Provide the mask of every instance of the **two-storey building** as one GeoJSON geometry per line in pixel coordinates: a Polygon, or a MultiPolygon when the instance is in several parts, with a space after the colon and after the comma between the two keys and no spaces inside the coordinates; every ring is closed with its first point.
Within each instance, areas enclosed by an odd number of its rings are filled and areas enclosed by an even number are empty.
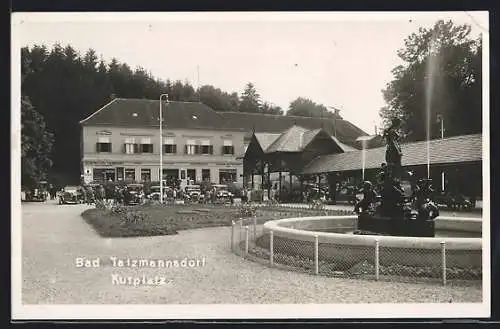
{"type": "Polygon", "coordinates": [[[116,98],[81,122],[81,154],[82,174],[85,182],[111,180],[160,181],[160,152],[163,152],[163,179],[167,180],[172,177],[197,181],[208,180],[215,183],[243,182],[243,156],[254,132],[280,133],[294,125],[298,125],[311,129],[322,129],[347,144],[355,145],[355,137],[367,134],[357,127],[339,117],[335,120],[327,119],[230,112],[217,112],[202,103],[194,102],[162,102],[163,132],[160,138],[159,114],[160,106],[159,100],[116,98]]]}
{"type": "Polygon", "coordinates": [[[244,152],[243,143],[245,132],[240,128],[230,127],[221,115],[201,103],[177,102],[166,102],[162,103],[163,131],[160,139],[159,122],[159,113],[160,105],[158,100],[132,99],[124,99],[116,98],[81,122],[82,128],[81,144],[82,156],[82,169],[85,182],[111,180],[160,181],[160,152],[163,152],[163,180],[172,177],[183,179],[191,179],[197,181],[208,180],[219,183],[241,181],[243,172],[242,161],[235,159],[237,155],[244,152]]]}

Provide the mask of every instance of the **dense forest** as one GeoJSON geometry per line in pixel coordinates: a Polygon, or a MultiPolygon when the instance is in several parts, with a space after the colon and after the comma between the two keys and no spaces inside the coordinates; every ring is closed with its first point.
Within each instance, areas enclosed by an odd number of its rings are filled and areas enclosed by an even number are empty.
{"type": "MultiPolygon", "coordinates": [[[[199,101],[218,111],[233,111],[252,112],[283,115],[284,110],[262,99],[253,83],[248,83],[241,94],[234,92],[227,92],[210,85],[203,85],[197,90],[187,81],[175,81],[158,79],[142,67],[133,69],[113,58],[108,64],[91,49],[80,55],[71,45],[62,46],[57,44],[50,49],[43,45],[22,48],[22,89],[23,101],[22,108],[25,140],[23,148],[32,150],[23,155],[23,184],[32,184],[35,180],[48,179],[57,184],[77,183],[80,175],[80,131],[79,122],[110,101],[112,97],[158,99],[160,94],[168,92],[171,101],[199,101]],[[33,163],[43,164],[40,170],[24,169],[39,167],[33,163]],[[33,136],[44,136],[44,138],[30,138],[33,136]]],[[[308,99],[300,97],[292,103],[287,114],[304,116],[321,115],[327,112],[325,107],[308,99]]]]}

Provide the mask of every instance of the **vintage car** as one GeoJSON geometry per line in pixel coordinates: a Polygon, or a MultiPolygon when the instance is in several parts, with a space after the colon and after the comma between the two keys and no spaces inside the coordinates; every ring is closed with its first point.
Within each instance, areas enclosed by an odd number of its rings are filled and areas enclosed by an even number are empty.
{"type": "Polygon", "coordinates": [[[45,181],[39,181],[35,186],[25,193],[25,197],[26,201],[43,202],[47,200],[48,193],[47,188],[47,182],[45,181]]]}
{"type": "Polygon", "coordinates": [[[355,204],[362,199],[363,196],[358,187],[352,185],[348,185],[339,189],[336,193],[335,197],[335,201],[339,202],[348,202],[348,203],[353,205],[355,204]]]}
{"type": "MultiPolygon", "coordinates": [[[[150,187],[150,192],[147,197],[147,198],[152,200],[159,201],[160,199],[160,185],[154,185],[150,187]]],[[[171,193],[172,195],[172,188],[164,185],[163,188],[163,195],[164,201],[171,193]]]]}
{"type": "Polygon", "coordinates": [[[195,201],[199,201],[202,196],[201,190],[199,185],[187,185],[185,189],[186,194],[185,194],[190,200],[195,201]]]}
{"type": "Polygon", "coordinates": [[[125,205],[136,205],[141,204],[144,198],[143,184],[129,184],[125,187],[124,196],[124,200],[123,200],[125,205]]]}
{"type": "Polygon", "coordinates": [[[473,205],[469,198],[461,194],[455,193],[436,193],[432,199],[438,206],[450,209],[459,210],[471,210],[473,207],[473,205]]]}
{"type": "Polygon", "coordinates": [[[84,198],[82,192],[81,187],[77,186],[66,186],[61,194],[60,193],[59,200],[59,204],[73,204],[82,203],[84,198]]]}
{"type": "Polygon", "coordinates": [[[233,196],[231,192],[229,192],[228,187],[227,185],[219,184],[215,184],[211,186],[216,189],[215,190],[215,191],[217,199],[228,199],[232,197],[233,196]]]}

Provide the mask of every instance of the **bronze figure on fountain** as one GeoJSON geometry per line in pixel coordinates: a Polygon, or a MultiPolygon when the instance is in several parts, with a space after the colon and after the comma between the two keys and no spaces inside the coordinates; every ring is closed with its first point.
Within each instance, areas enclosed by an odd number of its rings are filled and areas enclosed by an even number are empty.
{"type": "Polygon", "coordinates": [[[434,224],[433,219],[439,215],[437,208],[430,199],[431,190],[431,179],[419,180],[415,187],[413,195],[406,197],[401,184],[403,174],[402,165],[402,151],[399,142],[400,136],[398,131],[402,121],[398,118],[394,118],[389,127],[385,130],[383,135],[387,142],[387,147],[385,155],[386,164],[382,167],[382,171],[378,176],[380,180],[379,184],[380,196],[374,195],[372,183],[364,182],[364,198],[356,206],[354,210],[358,213],[358,232],[372,234],[382,234],[416,236],[434,236],[434,224]]]}

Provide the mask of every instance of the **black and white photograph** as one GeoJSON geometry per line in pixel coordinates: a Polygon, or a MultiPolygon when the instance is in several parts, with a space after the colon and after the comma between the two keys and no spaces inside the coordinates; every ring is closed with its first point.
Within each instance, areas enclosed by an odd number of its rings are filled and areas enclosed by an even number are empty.
{"type": "Polygon", "coordinates": [[[12,115],[11,174],[12,198],[12,319],[182,319],[471,318],[490,317],[489,19],[487,11],[446,11],[438,12],[300,12],[12,13],[12,115]]]}

